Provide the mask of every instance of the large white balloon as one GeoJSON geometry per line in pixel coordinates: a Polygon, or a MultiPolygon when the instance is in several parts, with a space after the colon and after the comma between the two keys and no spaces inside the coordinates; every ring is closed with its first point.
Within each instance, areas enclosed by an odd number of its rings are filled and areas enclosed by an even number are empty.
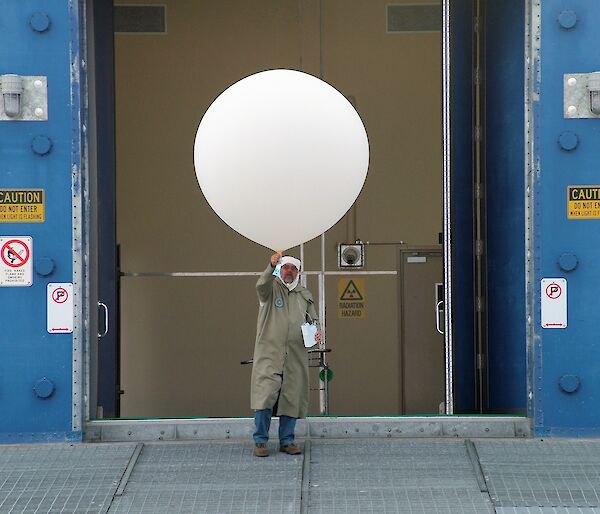
{"type": "Polygon", "coordinates": [[[247,77],[232,85],[215,100],[202,118],[196,134],[194,156],[197,179],[208,202],[221,219],[240,234],[273,250],[284,250],[310,240],[332,227],[351,207],[361,190],[366,178],[369,156],[367,135],[359,115],[344,96],[327,83],[309,74],[291,70],[279,69],[261,72],[247,77]]]}

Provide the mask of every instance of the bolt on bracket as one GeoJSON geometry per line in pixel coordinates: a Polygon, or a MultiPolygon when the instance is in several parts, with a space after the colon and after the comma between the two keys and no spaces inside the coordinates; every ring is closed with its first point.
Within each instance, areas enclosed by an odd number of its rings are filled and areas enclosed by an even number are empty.
{"type": "Polygon", "coordinates": [[[594,72],[585,74],[574,74],[572,73],[564,74],[564,118],[571,119],[579,119],[600,118],[600,72],[594,72]]]}

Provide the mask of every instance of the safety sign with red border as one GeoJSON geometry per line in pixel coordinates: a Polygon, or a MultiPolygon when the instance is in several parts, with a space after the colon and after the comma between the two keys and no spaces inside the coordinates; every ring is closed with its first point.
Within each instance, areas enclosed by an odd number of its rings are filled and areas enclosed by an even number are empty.
{"type": "Polygon", "coordinates": [[[552,329],[563,329],[567,327],[567,281],[563,278],[545,278],[541,280],[541,324],[543,328],[552,329]]]}
{"type": "Polygon", "coordinates": [[[33,277],[32,255],[33,251],[32,246],[32,237],[26,236],[0,236],[0,286],[7,287],[31,286],[33,277]]]}
{"type": "Polygon", "coordinates": [[[72,333],[74,324],[73,299],[73,283],[50,283],[47,287],[47,331],[50,333],[72,333]]]}

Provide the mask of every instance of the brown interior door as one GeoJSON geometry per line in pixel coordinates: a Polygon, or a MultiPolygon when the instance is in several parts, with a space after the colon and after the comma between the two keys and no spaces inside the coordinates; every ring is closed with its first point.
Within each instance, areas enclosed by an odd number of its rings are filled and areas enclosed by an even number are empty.
{"type": "Polygon", "coordinates": [[[404,414],[438,414],[445,399],[445,358],[444,338],[438,329],[443,330],[443,318],[436,324],[436,316],[443,316],[443,305],[438,304],[443,298],[440,288],[443,278],[441,249],[402,249],[400,253],[399,307],[400,311],[400,396],[401,400],[400,411],[404,414]]]}

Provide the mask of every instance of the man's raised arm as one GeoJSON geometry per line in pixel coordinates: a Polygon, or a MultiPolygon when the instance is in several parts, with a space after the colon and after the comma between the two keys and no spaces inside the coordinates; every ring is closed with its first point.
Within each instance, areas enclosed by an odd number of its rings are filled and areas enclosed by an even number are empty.
{"type": "Polygon", "coordinates": [[[272,292],[272,284],[274,279],[273,272],[274,268],[276,267],[277,263],[282,256],[282,252],[277,252],[271,256],[269,265],[263,273],[259,278],[257,282],[256,287],[259,299],[262,302],[266,302],[269,298],[272,292]]]}

